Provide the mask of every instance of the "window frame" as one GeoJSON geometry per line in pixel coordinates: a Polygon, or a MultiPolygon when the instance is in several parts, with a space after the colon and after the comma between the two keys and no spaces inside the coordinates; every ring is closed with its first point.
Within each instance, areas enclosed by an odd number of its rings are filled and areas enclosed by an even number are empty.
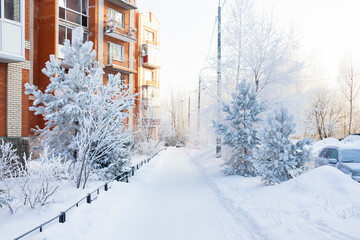
{"type": "MultiPolygon", "coordinates": [[[[65,29],[65,38],[64,40],[68,39],[71,43],[72,39],[67,38],[68,33],[68,29],[70,29],[72,32],[75,28],[70,27],[66,25],[60,23],[58,26],[58,44],[63,46],[64,44],[64,42],[62,43],[59,42],[60,34],[59,36],[60,27],[64,27],[65,29]]],[[[84,32],[83,41],[84,42],[88,41],[89,34],[86,32],[84,32]],[[86,34],[86,40],[84,37],[86,34]]]]}
{"type": "Polygon", "coordinates": [[[125,14],[113,8],[109,7],[108,6],[108,10],[107,19],[109,20],[113,20],[115,22],[115,26],[120,29],[124,29],[125,27],[125,14]],[[118,23],[120,22],[116,21],[116,14],[121,14],[122,18],[122,22],[121,24],[123,25],[119,26],[118,23]],[[110,12],[114,12],[115,15],[113,19],[112,17],[111,19],[110,12]]]}
{"type": "Polygon", "coordinates": [[[25,1],[23,0],[19,0],[19,21],[14,20],[6,18],[5,17],[5,0],[0,0],[0,21],[6,22],[9,23],[16,25],[25,27],[25,10],[24,12],[25,6],[25,1]]]}
{"type": "Polygon", "coordinates": [[[79,12],[67,7],[67,1],[70,1],[68,0],[63,0],[65,6],[60,6],[60,4],[58,4],[58,18],[62,20],[70,23],[73,24],[87,28],[89,28],[89,0],[85,0],[87,6],[86,7],[86,11],[85,15],[82,11],[83,7],[83,0],[80,1],[81,6],[80,7],[80,12],[79,12]],[[67,13],[68,11],[79,16],[80,16],[80,23],[74,22],[67,19],[67,13]],[[65,13],[64,14],[64,18],[60,17],[60,9],[63,9],[65,13]],[[87,20],[86,26],[83,25],[83,17],[86,17],[86,22],[87,20]]]}
{"type": "Polygon", "coordinates": [[[154,43],[155,41],[155,32],[149,30],[145,30],[145,41],[149,42],[150,43],[154,43]],[[152,40],[150,41],[148,37],[150,33],[151,35],[152,33],[152,40]]]}
{"type": "Polygon", "coordinates": [[[108,44],[108,55],[111,61],[112,60],[113,60],[121,62],[125,62],[125,46],[120,44],[114,43],[109,41],[108,44]],[[118,45],[121,49],[121,54],[120,58],[114,57],[113,52],[113,48],[110,46],[114,46],[118,47],[118,45]]]}

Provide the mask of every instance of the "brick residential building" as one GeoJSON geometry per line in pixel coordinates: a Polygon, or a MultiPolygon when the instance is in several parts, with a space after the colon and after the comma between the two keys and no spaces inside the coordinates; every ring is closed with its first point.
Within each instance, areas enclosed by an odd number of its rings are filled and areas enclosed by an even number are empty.
{"type": "Polygon", "coordinates": [[[160,39],[160,21],[155,17],[153,13],[149,12],[143,13],[138,11],[137,16],[138,24],[138,47],[139,53],[137,54],[138,58],[138,63],[137,92],[139,92],[141,101],[138,105],[140,108],[138,114],[139,121],[142,124],[147,136],[157,140],[159,135],[160,115],[160,74],[161,62],[160,39]]]}
{"type": "MultiPolygon", "coordinates": [[[[31,128],[37,126],[44,127],[44,121],[40,116],[36,116],[28,110],[32,103],[33,99],[24,93],[24,84],[28,82],[34,85],[43,92],[50,81],[41,71],[49,59],[49,55],[54,54],[58,60],[63,58],[61,51],[65,39],[71,39],[72,30],[77,27],[84,27],[84,38],[93,42],[97,57],[97,61],[105,66],[104,82],[107,82],[107,74],[120,74],[125,83],[129,85],[134,92],[140,92],[143,88],[143,82],[137,78],[144,78],[143,61],[145,56],[139,57],[143,49],[143,33],[138,31],[147,27],[138,26],[143,22],[151,26],[155,24],[159,25],[158,20],[154,18],[154,23],[142,20],[142,14],[137,13],[136,0],[2,0],[0,8],[0,138],[25,138],[31,135],[31,128]],[[141,37],[141,44],[137,39],[141,37]],[[142,61],[140,67],[138,61],[142,61]]],[[[135,120],[133,116],[129,121],[129,126],[134,128],[135,120]]],[[[159,29],[155,29],[154,39],[158,39],[159,29]]],[[[140,109],[140,101],[137,101],[137,106],[132,110],[134,114],[136,109],[140,109]]],[[[148,42],[156,47],[159,42],[148,42]]],[[[159,87],[159,80],[153,87],[159,87]]]]}

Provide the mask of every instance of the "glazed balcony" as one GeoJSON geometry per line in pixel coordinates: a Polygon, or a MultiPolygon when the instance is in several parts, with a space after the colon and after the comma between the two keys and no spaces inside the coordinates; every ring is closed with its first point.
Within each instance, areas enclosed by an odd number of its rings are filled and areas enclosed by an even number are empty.
{"type": "Polygon", "coordinates": [[[25,61],[25,20],[25,6],[24,1],[16,1],[0,1],[0,62],[7,63],[16,62],[20,62],[25,61]]]}
{"type": "Polygon", "coordinates": [[[159,47],[149,44],[143,44],[142,47],[143,65],[145,67],[153,69],[157,69],[161,67],[161,51],[159,47]]]}
{"type": "Polygon", "coordinates": [[[110,2],[124,9],[129,10],[133,10],[137,9],[136,5],[135,0],[107,0],[110,2]]]}
{"type": "Polygon", "coordinates": [[[121,60],[112,58],[109,54],[108,56],[107,62],[105,65],[105,69],[111,70],[112,71],[121,72],[127,74],[132,74],[137,73],[136,68],[136,60],[132,59],[131,59],[126,56],[121,60]]]}
{"type": "Polygon", "coordinates": [[[144,97],[142,102],[143,104],[143,106],[158,107],[160,107],[160,99],[158,98],[146,98],[144,97]]]}
{"type": "Polygon", "coordinates": [[[136,37],[136,33],[137,29],[128,25],[122,24],[112,19],[109,19],[105,21],[105,32],[104,34],[106,35],[125,42],[135,42],[137,41],[136,37]]]}

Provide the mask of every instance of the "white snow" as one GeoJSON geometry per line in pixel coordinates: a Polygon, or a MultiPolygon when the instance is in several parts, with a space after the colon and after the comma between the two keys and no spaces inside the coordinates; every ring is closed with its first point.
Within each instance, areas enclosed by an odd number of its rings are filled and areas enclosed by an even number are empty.
{"type": "Polygon", "coordinates": [[[359,239],[360,231],[358,227],[360,223],[360,184],[352,180],[350,176],[344,174],[334,167],[326,166],[314,169],[298,177],[278,185],[267,187],[262,184],[259,178],[248,178],[237,176],[224,176],[219,174],[219,161],[215,158],[213,153],[208,151],[193,157],[199,166],[209,177],[209,182],[222,201],[239,216],[243,216],[257,224],[253,226],[269,239],[359,239]]]}
{"type": "MultiPolygon", "coordinates": [[[[325,166],[311,170],[299,177],[277,185],[268,187],[261,183],[260,178],[248,178],[237,176],[225,176],[219,173],[219,160],[214,157],[213,149],[202,151],[179,148],[168,148],[139,170],[129,183],[114,183],[108,192],[102,192],[92,204],[84,204],[70,212],[64,224],[54,223],[44,229],[42,233],[37,232],[25,239],[49,240],[58,239],[157,239],[270,239],[278,240],[285,239],[359,239],[360,233],[360,185],[349,177],[333,167],[325,166]]],[[[71,204],[70,196],[75,193],[74,203],[80,195],[79,191],[72,188],[65,202],[61,199],[57,203],[33,210],[20,211],[11,216],[1,215],[0,220],[0,239],[12,239],[40,222],[57,214],[71,204]]],[[[63,197],[66,192],[60,191],[63,197]]]]}

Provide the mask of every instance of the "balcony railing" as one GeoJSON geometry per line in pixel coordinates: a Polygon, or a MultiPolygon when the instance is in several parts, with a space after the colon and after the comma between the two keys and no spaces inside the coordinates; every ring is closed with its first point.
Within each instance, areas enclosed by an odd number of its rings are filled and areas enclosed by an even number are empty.
{"type": "Polygon", "coordinates": [[[122,60],[116,59],[114,59],[109,53],[108,56],[107,63],[105,67],[110,70],[124,73],[129,74],[137,73],[136,68],[136,61],[135,59],[131,59],[125,56],[122,60]]]}
{"type": "Polygon", "coordinates": [[[148,126],[159,126],[161,121],[160,119],[148,118],[143,118],[142,121],[143,125],[148,126]]]}
{"type": "Polygon", "coordinates": [[[143,105],[145,106],[149,106],[160,107],[160,99],[158,98],[143,98],[143,105]]]}
{"type": "Polygon", "coordinates": [[[105,35],[107,35],[120,40],[127,42],[135,42],[137,41],[136,37],[136,33],[137,29],[128,25],[122,24],[112,19],[107,19],[105,22],[105,35]]]}
{"type": "Polygon", "coordinates": [[[107,0],[109,1],[124,9],[128,10],[132,10],[137,9],[135,2],[135,0],[107,0]]]}
{"type": "Polygon", "coordinates": [[[161,66],[161,51],[159,47],[149,44],[143,44],[142,47],[143,65],[143,66],[154,69],[162,67],[161,66]]]}

